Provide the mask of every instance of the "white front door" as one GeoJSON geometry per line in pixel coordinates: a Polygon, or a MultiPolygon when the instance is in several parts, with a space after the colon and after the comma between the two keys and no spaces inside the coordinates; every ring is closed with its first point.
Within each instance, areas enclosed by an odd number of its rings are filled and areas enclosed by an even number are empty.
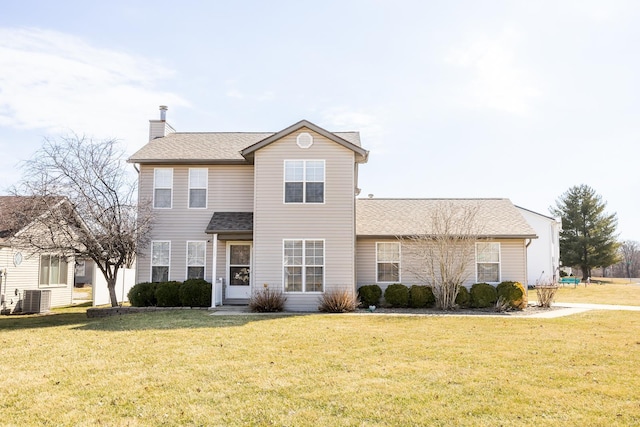
{"type": "Polygon", "coordinates": [[[249,299],[251,291],[251,277],[250,272],[251,268],[252,246],[251,242],[227,242],[227,266],[226,270],[227,274],[226,282],[226,299],[249,299]]]}

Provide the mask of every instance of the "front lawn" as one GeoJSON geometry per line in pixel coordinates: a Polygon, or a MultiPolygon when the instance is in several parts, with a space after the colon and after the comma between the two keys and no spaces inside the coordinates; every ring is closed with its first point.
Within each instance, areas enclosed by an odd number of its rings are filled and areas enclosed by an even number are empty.
{"type": "Polygon", "coordinates": [[[640,312],[590,312],[559,319],[442,316],[402,317],[372,314],[354,315],[283,315],[210,316],[206,311],[169,311],[88,320],[82,308],[56,310],[53,315],[0,317],[0,335],[3,347],[0,365],[4,374],[1,404],[2,425],[283,425],[337,426],[342,425],[490,425],[640,425],[640,312]]]}

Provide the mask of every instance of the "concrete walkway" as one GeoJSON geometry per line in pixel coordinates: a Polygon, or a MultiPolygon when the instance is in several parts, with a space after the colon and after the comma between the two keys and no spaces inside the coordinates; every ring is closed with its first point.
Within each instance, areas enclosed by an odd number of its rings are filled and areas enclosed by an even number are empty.
{"type": "MultiPolygon", "coordinates": [[[[634,311],[640,311],[640,306],[576,303],[553,302],[553,310],[538,312],[533,314],[527,315],[510,316],[514,318],[531,318],[544,319],[557,318],[585,312],[592,310],[611,310],[634,311]]],[[[213,309],[211,315],[245,315],[249,314],[278,315],[280,316],[289,314],[293,315],[308,314],[314,314],[312,313],[287,312],[271,313],[251,313],[247,306],[220,306],[213,309]]],[[[410,313],[375,313],[381,315],[406,316],[429,316],[434,314],[410,313]]],[[[476,316],[489,317],[499,317],[504,318],[509,316],[499,315],[500,314],[492,315],[483,313],[476,316]]],[[[473,316],[473,314],[439,313],[436,315],[456,315],[473,316]]],[[[368,315],[368,313],[355,313],[360,314],[368,315]]]]}
{"type": "Polygon", "coordinates": [[[525,317],[530,318],[554,318],[567,316],[592,310],[611,310],[634,311],[640,311],[640,306],[615,305],[603,304],[575,303],[555,302],[552,304],[557,309],[545,312],[536,313],[525,317]]]}

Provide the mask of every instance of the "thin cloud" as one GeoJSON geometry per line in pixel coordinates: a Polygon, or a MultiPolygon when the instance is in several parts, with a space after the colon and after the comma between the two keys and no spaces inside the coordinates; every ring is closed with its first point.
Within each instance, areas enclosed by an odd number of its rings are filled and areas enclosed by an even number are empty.
{"type": "Polygon", "coordinates": [[[55,31],[33,28],[16,29],[0,28],[0,126],[18,129],[42,129],[48,132],[63,132],[71,129],[77,132],[128,139],[144,138],[145,128],[136,122],[141,111],[148,111],[150,106],[165,104],[187,106],[187,102],[176,94],[155,90],[160,81],[173,78],[175,72],[148,58],[94,46],[79,38],[55,31]]]}

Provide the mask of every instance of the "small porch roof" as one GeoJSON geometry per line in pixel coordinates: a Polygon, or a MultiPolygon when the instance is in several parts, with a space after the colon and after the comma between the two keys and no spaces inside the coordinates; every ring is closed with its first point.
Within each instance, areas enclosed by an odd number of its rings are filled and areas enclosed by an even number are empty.
{"type": "Polygon", "coordinates": [[[253,212],[214,212],[204,233],[213,234],[253,234],[253,212]]]}

